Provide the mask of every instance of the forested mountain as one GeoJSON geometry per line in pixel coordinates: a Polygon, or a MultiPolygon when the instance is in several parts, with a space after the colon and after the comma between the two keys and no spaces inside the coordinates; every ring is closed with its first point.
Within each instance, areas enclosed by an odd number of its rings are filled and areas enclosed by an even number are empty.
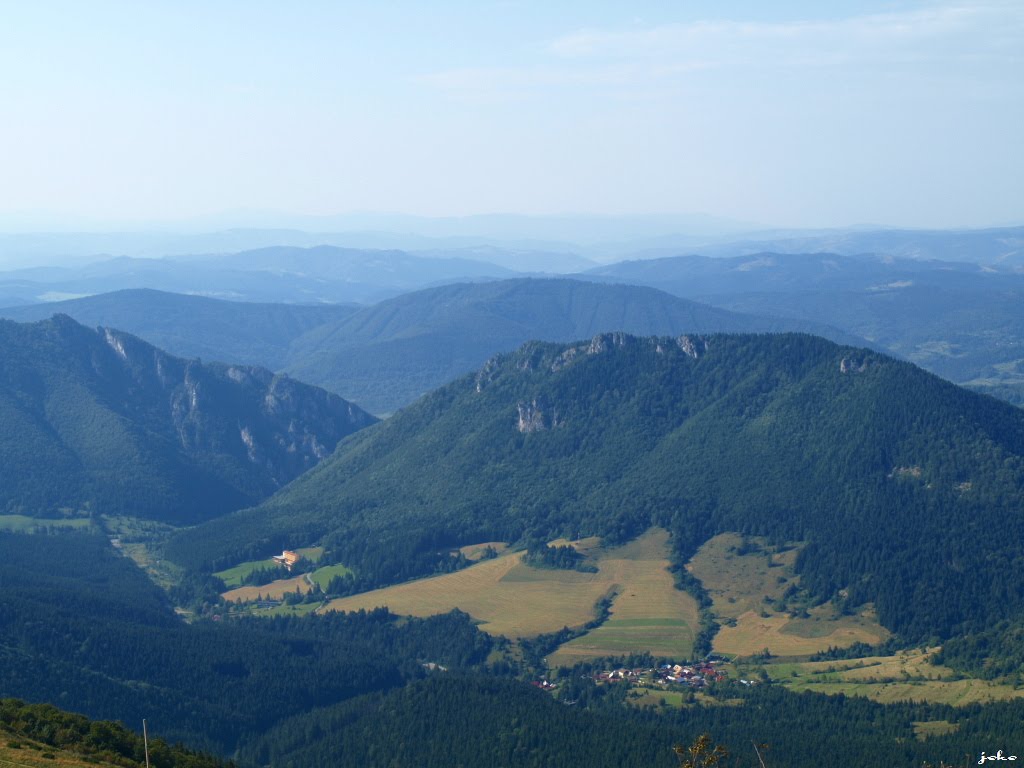
{"type": "Polygon", "coordinates": [[[728,530],[808,542],[797,564],[803,585],[822,600],[833,598],[855,605],[872,600],[884,625],[912,639],[948,635],[1024,609],[1024,571],[1011,565],[1024,557],[1024,413],[1007,404],[956,387],[907,363],[804,335],[637,338],[615,333],[574,345],[532,343],[423,398],[389,420],[344,440],[331,458],[259,506],[182,533],[167,547],[171,558],[196,569],[228,564],[287,545],[323,541],[335,558],[355,568],[362,587],[397,581],[438,568],[452,545],[536,537],[599,535],[622,542],[655,523],[671,530],[679,563],[714,534],[728,530]]]}
{"type": "Polygon", "coordinates": [[[486,283],[450,285],[411,293],[367,307],[339,321],[311,330],[294,342],[287,370],[297,377],[335,391],[375,412],[384,413],[405,405],[417,397],[476,368],[496,353],[511,351],[528,340],[569,341],[602,332],[619,331],[642,335],[719,332],[809,331],[849,343],[853,337],[813,322],[771,319],[735,313],[680,299],[657,290],[621,285],[606,285],[562,279],[519,279],[486,283]]]}
{"type": "Polygon", "coordinates": [[[0,509],[41,517],[60,513],[127,514],[181,523],[204,519],[257,502],[328,455],[340,439],[376,419],[335,395],[259,368],[210,364],[176,358],[132,336],[112,329],[91,330],[60,314],[49,320],[29,325],[0,320],[0,509]]]}
{"type": "Polygon", "coordinates": [[[55,314],[65,314],[90,327],[100,326],[114,328],[133,334],[174,355],[225,362],[257,365],[275,370],[284,366],[292,342],[310,329],[345,318],[358,309],[357,305],[315,305],[238,302],[145,289],[129,289],[76,299],[0,309],[0,316],[22,322],[44,320],[55,314]]]}
{"type": "Polygon", "coordinates": [[[887,350],[958,383],[983,388],[1013,401],[1024,399],[1024,273],[980,267],[976,264],[816,253],[806,254],[763,253],[726,259],[691,256],[627,262],[600,268],[590,273],[596,277],[658,287],[676,295],[707,302],[730,310],[827,324],[869,340],[887,350]]]}

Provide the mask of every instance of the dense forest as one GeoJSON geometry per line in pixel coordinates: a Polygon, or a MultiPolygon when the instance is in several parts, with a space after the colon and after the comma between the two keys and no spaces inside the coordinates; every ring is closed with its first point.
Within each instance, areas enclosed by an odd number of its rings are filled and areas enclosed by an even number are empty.
{"type": "Polygon", "coordinates": [[[0,533],[0,695],[53,703],[96,717],[134,722],[146,715],[155,734],[224,753],[232,751],[242,738],[262,732],[284,717],[371,691],[384,690],[426,675],[423,664],[434,661],[454,670],[483,664],[494,643],[460,613],[419,620],[399,620],[385,611],[290,618],[181,622],[160,590],[131,561],[116,552],[103,537],[82,534],[22,535],[0,533]]]}
{"type": "Polygon", "coordinates": [[[882,705],[855,697],[797,694],[768,686],[741,690],[725,685],[711,705],[682,708],[636,708],[626,704],[624,688],[578,685],[571,699],[559,699],[519,682],[476,676],[435,676],[385,693],[371,694],[285,721],[246,746],[238,756],[243,763],[305,766],[309,768],[380,765],[413,765],[427,768],[496,765],[530,768],[575,768],[579,766],[642,768],[679,765],[672,746],[689,743],[706,731],[729,748],[736,760],[729,765],[754,766],[758,764],[750,743],[767,744],[766,765],[793,768],[882,765],[919,766],[925,761],[960,766],[976,765],[979,754],[1021,743],[1024,706],[1020,702],[960,708],[909,704],[882,705]],[[950,722],[951,733],[921,741],[915,736],[914,722],[950,722]]]}
{"type": "Polygon", "coordinates": [[[1024,508],[1024,411],[956,387],[907,363],[803,335],[689,337],[643,339],[613,333],[581,345],[529,344],[415,403],[386,422],[345,439],[332,457],[261,505],[181,533],[166,547],[168,556],[192,569],[214,569],[281,548],[323,541],[330,557],[355,569],[354,590],[431,573],[448,562],[451,546],[487,541],[600,535],[612,542],[626,541],[654,523],[670,529],[678,565],[715,533],[734,531],[782,541],[807,541],[797,565],[803,584],[818,600],[838,599],[847,608],[873,601],[883,624],[911,641],[956,635],[1024,609],[1024,508]]]}

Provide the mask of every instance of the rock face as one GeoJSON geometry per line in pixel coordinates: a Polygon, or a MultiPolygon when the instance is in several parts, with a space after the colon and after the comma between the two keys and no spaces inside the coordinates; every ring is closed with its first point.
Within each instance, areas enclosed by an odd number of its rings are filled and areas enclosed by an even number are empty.
{"type": "Polygon", "coordinates": [[[557,411],[542,398],[536,398],[527,403],[521,402],[517,404],[518,417],[517,422],[518,432],[525,433],[537,432],[560,426],[560,422],[557,411]]]}
{"type": "Polygon", "coordinates": [[[842,374],[855,373],[861,373],[867,370],[868,364],[867,360],[860,360],[850,357],[843,357],[840,362],[840,371],[842,374]]]}
{"type": "Polygon", "coordinates": [[[0,425],[0,454],[12,458],[8,465],[30,467],[52,454],[59,469],[54,477],[39,471],[13,473],[0,484],[0,506],[44,516],[55,509],[128,505],[124,513],[184,521],[207,517],[257,502],[327,457],[341,439],[377,419],[334,394],[257,367],[210,364],[175,357],[131,335],[112,329],[89,330],[63,315],[30,326],[0,321],[0,410],[7,418],[0,425]]]}

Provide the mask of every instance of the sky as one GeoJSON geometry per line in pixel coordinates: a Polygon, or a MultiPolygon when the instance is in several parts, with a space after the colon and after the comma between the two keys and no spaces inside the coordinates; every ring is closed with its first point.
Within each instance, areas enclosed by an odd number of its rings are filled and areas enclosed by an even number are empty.
{"type": "Polygon", "coordinates": [[[699,213],[763,226],[820,227],[871,224],[928,228],[1024,223],[1024,2],[1009,0],[966,2],[484,2],[340,2],[247,0],[122,2],[0,1],[0,229],[128,226],[281,213],[319,217],[364,210],[447,217],[490,213],[615,215],[699,213]]]}

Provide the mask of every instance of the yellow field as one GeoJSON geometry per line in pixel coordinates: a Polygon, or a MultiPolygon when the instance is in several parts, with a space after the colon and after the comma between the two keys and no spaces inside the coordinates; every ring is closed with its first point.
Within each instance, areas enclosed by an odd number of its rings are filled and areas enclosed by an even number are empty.
{"type": "Polygon", "coordinates": [[[857,642],[876,644],[885,640],[889,633],[875,622],[869,609],[861,615],[835,617],[829,608],[812,610],[810,619],[792,618],[783,614],[773,614],[766,618],[752,611],[742,614],[734,627],[722,626],[712,643],[715,652],[735,656],[749,656],[767,648],[775,656],[794,656],[807,655],[833,647],[847,647],[857,642]]]}
{"type": "Polygon", "coordinates": [[[509,548],[506,542],[493,541],[495,542],[485,542],[461,547],[458,551],[470,561],[476,561],[481,559],[486,549],[491,546],[499,555],[509,548]]]}
{"type": "Polygon", "coordinates": [[[714,537],[701,547],[687,566],[688,570],[702,582],[712,597],[714,614],[722,626],[713,642],[714,651],[725,655],[748,656],[766,649],[778,656],[806,655],[832,647],[845,647],[857,642],[875,644],[883,641],[890,635],[877,621],[870,606],[855,616],[841,616],[829,604],[810,609],[808,617],[802,618],[775,610],[772,604],[781,598],[789,586],[800,583],[792,568],[799,550],[795,547],[779,552],[772,551],[761,539],[751,539],[761,550],[740,555],[735,550],[743,544],[743,537],[729,533],[714,537]]]}
{"type": "Polygon", "coordinates": [[[564,645],[548,658],[551,665],[570,665],[588,657],[619,655],[647,651],[655,655],[685,659],[692,654],[696,630],[699,626],[698,605],[690,595],[675,588],[673,578],[668,569],[667,549],[668,533],[662,530],[652,529],[633,542],[608,552],[597,559],[602,573],[607,572],[619,586],[608,621],[585,635],[564,645]]]}
{"type": "MultiPolygon", "coordinates": [[[[594,617],[593,604],[614,589],[619,596],[613,605],[613,619],[636,624],[621,624],[618,629],[627,637],[613,642],[635,650],[645,649],[645,634],[666,646],[680,642],[675,638],[685,635],[687,643],[692,642],[689,625],[665,626],[656,621],[693,622],[697,610],[690,597],[673,589],[671,576],[666,570],[665,531],[652,531],[629,545],[597,554],[598,573],[535,568],[522,563],[523,553],[506,554],[453,573],[330,601],[328,609],[348,611],[386,606],[395,613],[422,616],[434,615],[459,608],[475,618],[486,632],[514,637],[526,637],[587,623],[594,617]],[[640,622],[652,622],[646,627],[640,622]]],[[[581,647],[576,653],[592,656],[581,647]]]]}
{"type": "Polygon", "coordinates": [[[954,671],[946,667],[931,665],[929,658],[935,649],[924,651],[916,649],[895,655],[846,660],[796,663],[769,664],[764,667],[774,681],[796,691],[808,690],[829,694],[859,695],[884,703],[909,700],[960,706],[976,703],[1024,697],[1024,689],[977,679],[957,679],[954,671]]]}
{"type": "Polygon", "coordinates": [[[267,599],[282,599],[286,592],[293,593],[299,591],[304,594],[313,589],[302,574],[293,578],[277,580],[261,586],[246,586],[227,591],[222,596],[225,600],[232,601],[240,600],[244,602],[255,601],[260,596],[267,599]]]}

